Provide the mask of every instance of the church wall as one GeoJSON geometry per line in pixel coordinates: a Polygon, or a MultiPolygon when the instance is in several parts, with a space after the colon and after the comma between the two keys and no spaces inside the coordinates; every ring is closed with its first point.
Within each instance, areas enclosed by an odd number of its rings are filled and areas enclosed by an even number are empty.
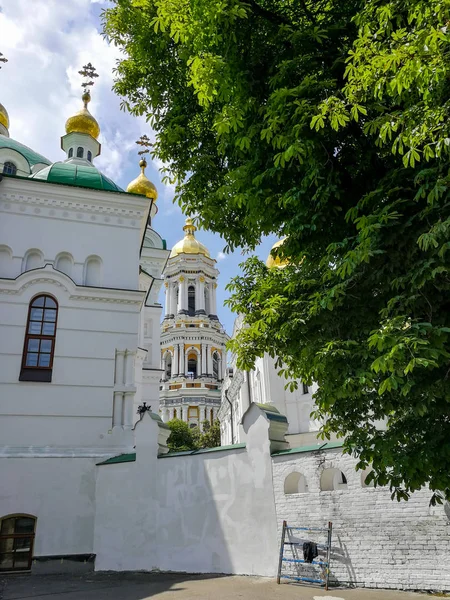
{"type": "Polygon", "coordinates": [[[37,517],[34,551],[34,557],[90,554],[93,550],[93,535],[95,507],[95,464],[96,460],[92,458],[8,458],[0,461],[1,477],[0,517],[10,514],[24,513],[37,517]]]}
{"type": "MultiPolygon", "coordinates": [[[[450,517],[446,516],[443,506],[429,507],[431,491],[423,490],[412,495],[408,502],[391,501],[389,488],[362,487],[362,472],[355,470],[356,460],[337,449],[323,452],[312,452],[273,456],[274,491],[276,500],[278,533],[280,537],[283,519],[291,526],[326,527],[329,520],[333,522],[333,533],[331,566],[332,580],[370,587],[410,589],[450,589],[450,517]],[[320,480],[323,469],[335,467],[341,470],[347,479],[347,489],[338,489],[331,491],[320,491],[320,480]],[[306,493],[284,494],[284,484],[287,476],[294,471],[304,475],[308,489],[306,493]]],[[[326,534],[305,534],[295,539],[302,541],[306,539],[324,543],[326,534]]]]}
{"type": "Polygon", "coordinates": [[[267,421],[261,416],[251,422],[246,448],[219,449],[192,455],[177,455],[157,458],[158,425],[147,413],[136,428],[136,462],[102,465],[98,467],[96,495],[97,501],[94,550],[97,570],[154,570],[195,572],[255,574],[273,576],[276,571],[278,551],[267,421]]]}
{"type": "Polygon", "coordinates": [[[2,216],[0,227],[0,242],[12,250],[12,266],[8,266],[9,276],[18,276],[24,269],[28,250],[37,250],[42,254],[43,262],[54,264],[62,252],[70,254],[74,262],[71,275],[78,286],[84,283],[87,259],[92,256],[101,257],[101,286],[125,289],[138,289],[138,273],[141,218],[148,201],[138,197],[131,199],[123,195],[84,189],[53,185],[5,178],[0,185],[0,209],[2,216]]]}

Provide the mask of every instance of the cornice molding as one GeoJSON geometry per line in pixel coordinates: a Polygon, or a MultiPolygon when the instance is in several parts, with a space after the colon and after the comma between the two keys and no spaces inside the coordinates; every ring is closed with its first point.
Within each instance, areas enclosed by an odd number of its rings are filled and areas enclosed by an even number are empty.
{"type": "Polygon", "coordinates": [[[80,188],[39,183],[29,185],[31,181],[8,179],[3,181],[0,190],[0,211],[22,214],[27,214],[38,217],[53,218],[74,221],[87,221],[98,224],[112,226],[125,226],[140,229],[141,221],[148,209],[148,199],[143,200],[135,196],[97,190],[91,190],[84,188],[80,194],[80,188]]]}
{"type": "Polygon", "coordinates": [[[140,307],[145,297],[145,293],[138,290],[125,290],[110,288],[91,288],[84,286],[79,286],[65,274],[53,268],[52,265],[47,264],[42,268],[36,269],[23,273],[13,280],[3,279],[0,278],[0,294],[19,296],[32,286],[51,286],[60,288],[68,295],[68,299],[74,301],[87,301],[120,304],[134,305],[140,307]]]}

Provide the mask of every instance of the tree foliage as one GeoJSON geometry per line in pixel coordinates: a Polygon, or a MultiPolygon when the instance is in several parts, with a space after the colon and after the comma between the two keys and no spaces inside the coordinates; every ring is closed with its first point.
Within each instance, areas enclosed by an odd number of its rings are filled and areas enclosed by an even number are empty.
{"type": "Polygon", "coordinates": [[[244,315],[245,326],[232,346],[241,367],[250,368],[256,356],[265,352],[283,358],[282,375],[319,383],[316,416],[325,420],[324,437],[334,432],[345,438],[345,450],[358,456],[360,468],[373,464],[375,484],[389,485],[399,500],[425,485],[450,498],[449,282],[450,0],[118,0],[104,13],[105,33],[126,52],[117,69],[116,90],[132,114],[146,115],[158,138],[153,153],[166,164],[165,175],[177,184],[177,199],[187,214],[198,214],[201,225],[224,235],[230,248],[252,249],[266,233],[288,237],[277,253],[291,263],[284,269],[267,269],[259,260],[249,258],[231,285],[231,307],[244,315]],[[386,428],[375,427],[377,421],[385,421],[386,428]]]}
{"type": "Polygon", "coordinates": [[[193,450],[198,449],[197,436],[193,430],[189,428],[188,423],[176,418],[167,422],[171,432],[168,438],[167,443],[170,451],[175,452],[193,450]]]}
{"type": "Polygon", "coordinates": [[[202,426],[203,432],[198,427],[190,428],[188,423],[176,418],[166,423],[172,431],[167,442],[170,451],[177,452],[207,448],[213,448],[221,445],[220,434],[220,428],[219,421],[215,420],[212,425],[207,421],[203,421],[202,426]]]}

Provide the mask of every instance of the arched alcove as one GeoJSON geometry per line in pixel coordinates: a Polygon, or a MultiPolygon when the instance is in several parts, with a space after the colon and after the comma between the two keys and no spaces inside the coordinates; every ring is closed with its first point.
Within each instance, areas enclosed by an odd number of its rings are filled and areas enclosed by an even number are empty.
{"type": "Polygon", "coordinates": [[[336,468],[327,468],[322,471],[320,482],[320,487],[321,491],[331,491],[343,489],[347,489],[347,480],[343,472],[336,468]]]}
{"type": "Polygon", "coordinates": [[[86,259],[84,271],[84,285],[89,286],[100,286],[102,282],[102,262],[99,256],[91,256],[86,259]]]}
{"type": "Polygon", "coordinates": [[[286,478],[284,484],[284,492],[286,495],[300,493],[306,493],[308,490],[308,488],[305,476],[301,473],[297,472],[291,472],[286,478]]]}
{"type": "Polygon", "coordinates": [[[0,245],[0,277],[8,277],[12,276],[12,249],[8,246],[4,245],[0,245]]]}
{"type": "Polygon", "coordinates": [[[39,249],[31,249],[26,252],[23,260],[23,264],[22,273],[33,269],[39,268],[43,266],[44,259],[43,254],[39,249]]]}
{"type": "Polygon", "coordinates": [[[361,486],[364,488],[373,488],[374,486],[374,482],[372,481],[368,482],[366,481],[367,477],[372,471],[374,469],[368,468],[364,469],[361,473],[361,486]]]}
{"type": "Polygon", "coordinates": [[[73,256],[69,253],[65,252],[58,254],[55,260],[55,268],[60,271],[71,277],[72,273],[73,263],[73,256]]]}

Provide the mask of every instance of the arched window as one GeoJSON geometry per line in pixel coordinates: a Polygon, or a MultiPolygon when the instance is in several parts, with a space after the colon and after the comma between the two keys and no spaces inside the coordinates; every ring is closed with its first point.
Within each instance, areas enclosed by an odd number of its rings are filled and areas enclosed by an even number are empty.
{"type": "Polygon", "coordinates": [[[22,571],[31,569],[36,520],[35,516],[18,514],[5,516],[0,519],[0,571],[22,571]]]}
{"type": "Polygon", "coordinates": [[[92,162],[92,152],[88,150],[87,155],[87,160],[90,162],[92,162]]]}
{"type": "Polygon", "coordinates": [[[16,175],[17,171],[17,168],[15,164],[9,161],[8,161],[4,163],[3,170],[3,174],[12,175],[16,175]]]}
{"type": "Polygon", "coordinates": [[[84,284],[87,286],[99,286],[101,283],[101,258],[93,256],[87,259],[85,266],[85,271],[84,284]]]}
{"type": "Polygon", "coordinates": [[[343,489],[347,489],[347,480],[344,474],[339,469],[335,468],[329,468],[322,471],[320,482],[320,487],[321,491],[330,491],[343,489]]]}
{"type": "Polygon", "coordinates": [[[73,156],[73,148],[70,148],[68,154],[68,158],[72,158],[73,156]]]}
{"type": "Polygon", "coordinates": [[[197,378],[197,355],[196,353],[192,353],[188,355],[188,376],[193,379],[197,378]]]}
{"type": "Polygon", "coordinates": [[[29,308],[23,353],[21,374],[19,380],[22,381],[38,381],[51,382],[58,311],[58,306],[56,300],[47,295],[41,295],[34,298],[30,303],[29,308]]]}
{"type": "Polygon", "coordinates": [[[173,419],[177,419],[177,409],[174,409],[173,418],[173,419]]]}
{"type": "Polygon", "coordinates": [[[195,316],[195,287],[193,286],[189,286],[188,291],[188,312],[189,316],[195,316]]]}
{"type": "Polygon", "coordinates": [[[302,384],[302,388],[303,394],[307,394],[309,393],[309,389],[307,384],[303,383],[302,384]]]}
{"type": "Polygon", "coordinates": [[[165,380],[170,379],[171,375],[172,365],[172,357],[170,353],[167,353],[165,357],[165,380]]]}
{"type": "Polygon", "coordinates": [[[83,158],[84,154],[84,150],[83,147],[78,147],[77,150],[77,158],[83,158]]]}
{"type": "Polygon", "coordinates": [[[212,357],[213,377],[217,379],[219,378],[219,356],[217,352],[214,352],[212,357]]]}
{"type": "Polygon", "coordinates": [[[210,423],[212,427],[214,420],[214,413],[212,407],[210,410],[210,423]]]}
{"type": "Polygon", "coordinates": [[[209,290],[207,286],[205,286],[205,311],[208,316],[210,312],[210,299],[209,290]]]}
{"type": "Polygon", "coordinates": [[[302,474],[297,472],[293,472],[288,475],[285,480],[284,485],[284,492],[286,495],[291,494],[302,493],[306,493],[308,490],[308,488],[305,476],[302,474]]]}

